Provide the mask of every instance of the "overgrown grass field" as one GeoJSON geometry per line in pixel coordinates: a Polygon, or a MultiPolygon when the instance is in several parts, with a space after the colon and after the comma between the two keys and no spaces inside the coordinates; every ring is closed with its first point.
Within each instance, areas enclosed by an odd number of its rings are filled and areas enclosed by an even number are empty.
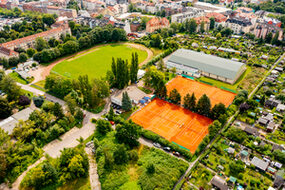
{"type": "MultiPolygon", "coordinates": [[[[138,153],[138,161],[130,161],[126,164],[120,165],[113,164],[111,168],[107,169],[104,166],[105,160],[100,156],[98,163],[98,171],[99,177],[101,184],[102,190],[107,189],[132,190],[140,190],[157,189],[155,190],[164,189],[162,190],[172,189],[174,185],[180,177],[186,170],[188,166],[185,162],[165,153],[161,150],[159,150],[142,145],[137,148],[133,150],[138,153]],[[147,165],[153,164],[155,168],[155,172],[150,175],[147,171],[147,165]]],[[[99,141],[100,146],[99,148],[112,154],[118,144],[114,136],[115,132],[110,132],[105,136],[97,137],[99,141]]]]}
{"type": "Polygon", "coordinates": [[[134,48],[126,44],[113,44],[99,47],[88,51],[81,54],[77,55],[58,64],[52,69],[52,72],[70,78],[78,78],[78,76],[87,74],[91,78],[98,78],[106,76],[106,72],[111,69],[112,57],[117,58],[128,59],[129,63],[131,62],[131,55],[136,52],[138,53],[139,63],[143,62],[147,57],[147,53],[146,51],[134,48]]]}

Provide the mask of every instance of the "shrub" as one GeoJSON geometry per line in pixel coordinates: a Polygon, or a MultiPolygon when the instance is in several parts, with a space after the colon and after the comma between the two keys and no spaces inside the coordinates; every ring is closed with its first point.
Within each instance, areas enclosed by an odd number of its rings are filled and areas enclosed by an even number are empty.
{"type": "Polygon", "coordinates": [[[25,106],[30,104],[31,102],[31,101],[27,96],[23,95],[22,94],[19,98],[18,104],[22,106],[25,106]]]}
{"type": "Polygon", "coordinates": [[[155,142],[157,142],[163,146],[165,146],[170,147],[173,151],[177,151],[178,152],[188,160],[190,160],[192,156],[190,152],[189,151],[179,147],[179,146],[172,143],[156,134],[148,130],[142,129],[142,136],[146,138],[155,142]]]}
{"type": "Polygon", "coordinates": [[[41,107],[44,102],[44,98],[41,96],[37,97],[34,97],[33,99],[35,106],[39,108],[40,107],[41,107]]]}
{"type": "Polygon", "coordinates": [[[93,118],[92,117],[91,122],[95,124],[97,121],[97,119],[93,118]]]}

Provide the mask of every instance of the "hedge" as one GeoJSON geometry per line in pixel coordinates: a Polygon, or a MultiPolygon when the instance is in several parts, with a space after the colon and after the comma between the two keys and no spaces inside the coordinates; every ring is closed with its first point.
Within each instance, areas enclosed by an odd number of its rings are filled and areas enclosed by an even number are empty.
{"type": "Polygon", "coordinates": [[[142,130],[141,135],[145,138],[146,138],[155,142],[157,142],[163,146],[170,147],[173,151],[177,151],[178,152],[183,156],[187,159],[186,160],[190,161],[192,157],[192,154],[188,151],[180,147],[179,146],[172,143],[158,135],[151,131],[147,130],[146,130],[142,128],[142,130]]]}
{"type": "Polygon", "coordinates": [[[177,50],[175,48],[173,49],[170,48],[166,50],[153,58],[149,61],[148,60],[147,64],[143,65],[142,68],[143,69],[147,68],[148,67],[153,65],[161,59],[169,55],[173,52],[177,50]]]}

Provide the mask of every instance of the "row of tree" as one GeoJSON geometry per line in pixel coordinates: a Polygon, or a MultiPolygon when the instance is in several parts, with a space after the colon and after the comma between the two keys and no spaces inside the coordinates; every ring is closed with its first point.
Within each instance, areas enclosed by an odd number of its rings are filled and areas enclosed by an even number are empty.
{"type": "MultiPolygon", "coordinates": [[[[226,109],[225,105],[221,103],[217,104],[211,109],[212,105],[210,100],[206,94],[203,94],[197,102],[196,103],[196,98],[194,93],[193,92],[191,96],[188,92],[183,98],[183,107],[187,109],[213,119],[217,119],[222,115],[226,113],[226,109]]],[[[177,104],[181,104],[181,96],[179,92],[175,89],[174,89],[169,93],[169,97],[168,97],[171,102],[177,104]]]]}
{"type": "Polygon", "coordinates": [[[119,88],[117,89],[122,89],[127,86],[130,82],[134,84],[137,80],[137,76],[139,68],[138,58],[138,54],[136,53],[132,53],[132,58],[130,66],[128,63],[128,60],[124,60],[118,57],[116,61],[113,57],[112,59],[112,63],[111,70],[112,71],[107,73],[107,79],[112,87],[119,88]]]}

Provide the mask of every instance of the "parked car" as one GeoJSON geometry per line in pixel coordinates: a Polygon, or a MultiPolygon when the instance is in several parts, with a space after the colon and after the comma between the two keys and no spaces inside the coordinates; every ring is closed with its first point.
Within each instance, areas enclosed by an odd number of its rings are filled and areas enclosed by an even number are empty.
{"type": "Polygon", "coordinates": [[[154,142],[153,145],[158,148],[161,148],[161,145],[158,143],[154,142]]]}
{"type": "Polygon", "coordinates": [[[114,121],[110,121],[110,124],[113,125],[116,123],[114,121]]]}
{"type": "Polygon", "coordinates": [[[115,113],[118,114],[122,114],[122,111],[118,110],[116,110],[115,113]]]}
{"type": "Polygon", "coordinates": [[[163,151],[164,150],[168,152],[172,151],[171,150],[171,148],[169,147],[163,147],[163,151]]]}
{"type": "Polygon", "coordinates": [[[178,152],[173,152],[173,156],[174,155],[178,157],[180,157],[180,153],[178,152]]]}

